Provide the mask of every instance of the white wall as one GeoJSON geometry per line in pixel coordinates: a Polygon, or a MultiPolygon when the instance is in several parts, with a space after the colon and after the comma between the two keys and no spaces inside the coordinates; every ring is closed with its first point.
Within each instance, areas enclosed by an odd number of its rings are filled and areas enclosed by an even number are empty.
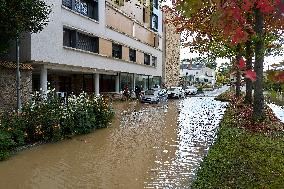
{"type": "Polygon", "coordinates": [[[45,0],[48,4],[52,5],[52,12],[50,16],[50,22],[46,28],[40,33],[31,35],[31,60],[51,63],[62,64],[77,66],[110,70],[121,72],[137,73],[141,74],[158,76],[162,76],[162,52],[156,49],[139,42],[129,37],[109,29],[105,28],[105,5],[104,1],[99,1],[99,21],[98,23],[80,15],[72,12],[62,7],[62,1],[56,0],[45,0]],[[67,26],[76,28],[100,37],[111,39],[143,51],[157,57],[157,68],[130,63],[120,60],[116,60],[111,58],[107,58],[90,53],[79,51],[81,50],[72,50],[63,48],[63,26],[67,26]]]}

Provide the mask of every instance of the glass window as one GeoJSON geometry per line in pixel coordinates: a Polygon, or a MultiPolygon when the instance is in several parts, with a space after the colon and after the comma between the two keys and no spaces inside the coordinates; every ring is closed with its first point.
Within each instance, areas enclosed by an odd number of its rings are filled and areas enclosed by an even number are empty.
{"type": "Polygon", "coordinates": [[[151,23],[152,29],[157,30],[158,30],[158,16],[156,14],[152,14],[152,22],[151,23]]]}
{"type": "Polygon", "coordinates": [[[150,55],[149,54],[145,54],[144,52],[144,64],[146,65],[150,65],[150,55]]]}
{"type": "Polygon", "coordinates": [[[153,0],[153,4],[154,8],[158,9],[158,0],[153,0]]]}
{"type": "Polygon", "coordinates": [[[63,28],[63,46],[71,47],[81,49],[87,51],[98,53],[99,49],[99,38],[94,36],[91,36],[80,33],[75,30],[71,30],[66,28],[63,28]]]}
{"type": "Polygon", "coordinates": [[[129,49],[129,60],[133,62],[136,62],[136,50],[132,49],[129,49]]]}
{"type": "Polygon", "coordinates": [[[66,28],[63,28],[63,46],[71,47],[75,47],[75,38],[76,32],[75,30],[71,30],[66,28]]]}
{"type": "Polygon", "coordinates": [[[152,66],[154,66],[154,68],[157,64],[157,57],[153,56],[152,57],[152,66]]]}
{"type": "Polygon", "coordinates": [[[112,46],[112,56],[116,58],[122,59],[122,45],[117,44],[113,43],[112,46]]]}
{"type": "Polygon", "coordinates": [[[87,2],[86,2],[83,0],[75,0],[75,5],[74,7],[75,11],[84,15],[88,15],[88,7],[87,2]]]}
{"type": "Polygon", "coordinates": [[[121,90],[126,90],[124,89],[128,88],[128,90],[133,90],[133,84],[134,78],[134,74],[126,73],[121,73],[120,76],[120,86],[121,90]]]}
{"type": "Polygon", "coordinates": [[[92,37],[84,34],[78,33],[77,48],[87,51],[98,53],[98,48],[99,50],[98,45],[98,37],[92,37]]]}
{"type": "Polygon", "coordinates": [[[62,3],[64,6],[69,8],[72,9],[72,0],[62,0],[62,3]]]}
{"type": "Polygon", "coordinates": [[[90,93],[94,92],[94,80],[93,75],[83,75],[83,82],[84,80],[83,85],[83,90],[88,93],[90,93]]]}
{"type": "Polygon", "coordinates": [[[63,7],[64,6],[74,10],[75,11],[81,14],[89,17],[93,19],[98,20],[98,2],[93,0],[62,0],[63,7]],[[74,3],[72,7],[72,2],[74,3]]]}

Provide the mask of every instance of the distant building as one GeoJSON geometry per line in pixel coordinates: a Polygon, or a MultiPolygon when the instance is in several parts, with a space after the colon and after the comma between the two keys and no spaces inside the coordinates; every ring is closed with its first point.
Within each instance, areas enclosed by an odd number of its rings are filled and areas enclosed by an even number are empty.
{"type": "Polygon", "coordinates": [[[214,69],[209,68],[204,65],[200,63],[193,63],[188,59],[186,59],[182,61],[180,67],[180,75],[181,81],[183,84],[190,85],[196,83],[205,83],[213,85],[215,85],[216,81],[216,74],[214,69]]]}

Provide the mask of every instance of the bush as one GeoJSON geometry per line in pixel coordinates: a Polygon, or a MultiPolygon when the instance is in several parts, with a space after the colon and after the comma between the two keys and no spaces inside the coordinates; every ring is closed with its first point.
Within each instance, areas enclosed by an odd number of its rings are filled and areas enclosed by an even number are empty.
{"type": "Polygon", "coordinates": [[[10,154],[10,153],[15,147],[16,146],[14,140],[13,142],[12,137],[8,132],[4,131],[1,131],[0,129],[0,160],[6,159],[10,154]]]}
{"type": "Polygon", "coordinates": [[[90,96],[85,93],[83,93],[78,96],[73,95],[68,98],[68,102],[66,105],[62,104],[53,91],[49,91],[47,98],[43,98],[39,93],[35,94],[31,102],[23,106],[23,110],[21,116],[14,113],[5,113],[0,116],[1,125],[0,130],[1,134],[0,149],[1,156],[6,157],[9,155],[9,151],[13,150],[15,147],[38,142],[44,142],[57,141],[75,135],[89,133],[95,129],[101,128],[105,128],[114,116],[114,114],[108,103],[101,97],[90,96]]]}

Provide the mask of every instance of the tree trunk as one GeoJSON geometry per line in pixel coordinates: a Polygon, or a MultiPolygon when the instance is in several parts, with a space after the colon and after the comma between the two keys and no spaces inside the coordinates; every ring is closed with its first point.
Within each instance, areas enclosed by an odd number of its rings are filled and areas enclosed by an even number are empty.
{"type": "Polygon", "coordinates": [[[256,119],[262,119],[264,116],[264,105],[263,84],[263,72],[264,52],[264,42],[263,35],[264,19],[263,14],[259,9],[255,9],[255,30],[257,35],[257,39],[255,49],[255,60],[254,69],[256,73],[257,78],[254,85],[254,92],[253,113],[253,117],[256,119]]]}
{"type": "MultiPolygon", "coordinates": [[[[252,59],[253,53],[252,48],[252,44],[251,40],[248,40],[246,43],[246,70],[251,70],[252,68],[252,59]]],[[[246,90],[245,103],[250,104],[252,104],[252,88],[253,84],[251,80],[247,78],[245,79],[246,85],[246,90]]]]}
{"type": "Polygon", "coordinates": [[[238,64],[239,66],[239,62],[241,58],[241,48],[240,44],[238,44],[237,48],[236,63],[236,67],[235,65],[236,69],[236,96],[239,97],[241,96],[241,92],[240,88],[241,82],[241,74],[238,64]]]}

